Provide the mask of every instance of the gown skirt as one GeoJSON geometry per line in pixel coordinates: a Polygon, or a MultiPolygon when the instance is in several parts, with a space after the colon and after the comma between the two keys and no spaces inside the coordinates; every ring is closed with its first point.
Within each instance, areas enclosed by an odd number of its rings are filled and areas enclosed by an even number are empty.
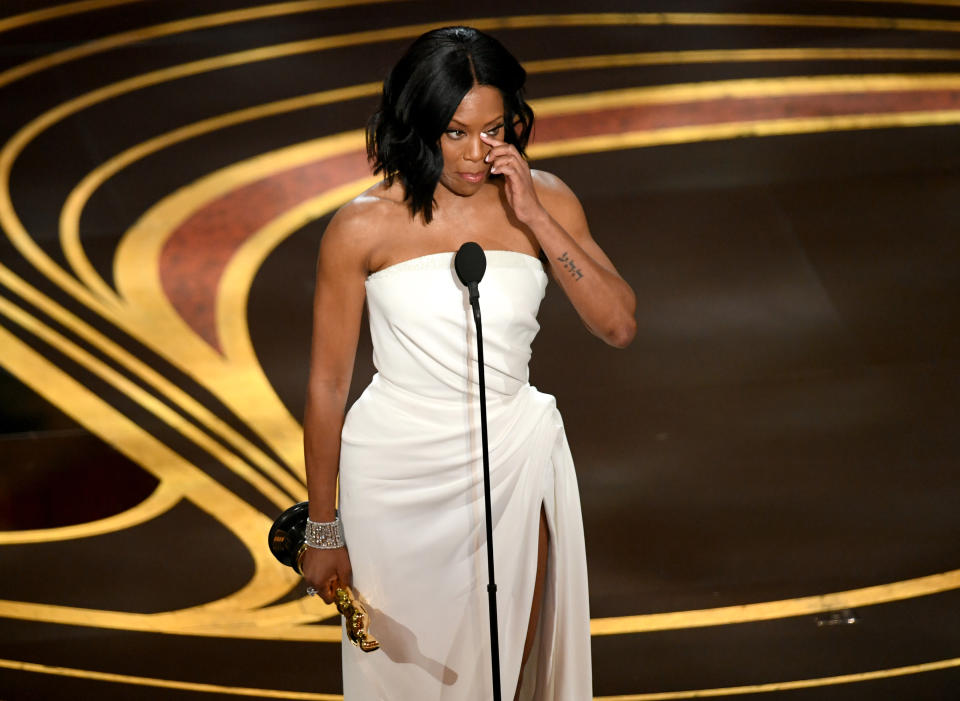
{"type": "MultiPolygon", "coordinates": [[[[379,650],[366,654],[344,639],[342,648],[344,701],[471,701],[492,698],[485,524],[475,328],[467,293],[455,275],[452,252],[421,256],[372,273],[365,283],[376,375],[348,412],[343,428],[340,464],[340,511],[353,570],[353,589],[370,613],[370,633],[382,644],[379,650]]],[[[545,511],[549,532],[546,584],[535,646],[524,672],[521,698],[542,701],[586,701],[592,698],[590,632],[584,536],[576,476],[562,421],[553,398],[528,384],[528,364],[547,278],[539,259],[514,251],[487,251],[487,270],[479,288],[482,314],[502,691],[504,701],[515,698],[536,578],[540,511],[545,511]]]]}

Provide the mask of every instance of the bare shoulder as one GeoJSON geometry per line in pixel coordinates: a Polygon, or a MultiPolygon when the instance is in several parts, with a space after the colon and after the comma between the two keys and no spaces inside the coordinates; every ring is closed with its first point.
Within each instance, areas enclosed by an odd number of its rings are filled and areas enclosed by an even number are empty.
{"type": "Polygon", "coordinates": [[[531,175],[538,195],[563,198],[576,198],[572,190],[566,184],[563,180],[554,174],[543,170],[531,169],[531,175]]]}
{"type": "Polygon", "coordinates": [[[531,170],[531,174],[537,195],[543,205],[551,215],[566,227],[580,228],[585,225],[585,218],[581,204],[574,192],[560,177],[546,171],[531,170]]]}
{"type": "Polygon", "coordinates": [[[370,256],[382,242],[389,221],[397,216],[398,210],[402,211],[402,202],[397,202],[388,189],[381,185],[376,185],[344,205],[336,212],[326,229],[320,244],[321,258],[332,258],[331,263],[351,269],[361,268],[366,273],[370,268],[370,256]]]}

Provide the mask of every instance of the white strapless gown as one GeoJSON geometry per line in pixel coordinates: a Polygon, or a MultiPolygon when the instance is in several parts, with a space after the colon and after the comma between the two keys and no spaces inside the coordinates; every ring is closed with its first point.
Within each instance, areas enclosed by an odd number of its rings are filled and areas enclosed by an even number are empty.
{"type": "MultiPolygon", "coordinates": [[[[343,429],[340,468],[340,510],[353,569],[355,591],[370,611],[371,632],[382,648],[369,654],[343,641],[344,696],[346,701],[465,701],[491,698],[486,548],[475,330],[466,291],[453,271],[453,253],[437,253],[402,262],[368,276],[366,293],[377,374],[347,415],[343,429]]],[[[585,701],[592,698],[587,576],[582,522],[575,471],[555,400],[528,385],[529,348],[540,326],[535,319],[548,280],[539,260],[528,255],[507,251],[487,251],[487,271],[480,285],[483,331],[501,667],[502,699],[514,699],[536,576],[540,506],[544,506],[550,534],[547,580],[537,644],[525,671],[522,698],[549,701],[585,701]]]]}

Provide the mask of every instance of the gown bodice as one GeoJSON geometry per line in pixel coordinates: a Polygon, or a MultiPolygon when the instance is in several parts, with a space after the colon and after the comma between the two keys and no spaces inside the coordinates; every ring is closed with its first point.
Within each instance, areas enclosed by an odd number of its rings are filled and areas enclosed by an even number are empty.
{"type": "MultiPolygon", "coordinates": [[[[374,362],[381,379],[415,394],[438,399],[462,397],[464,393],[472,394],[477,378],[475,329],[466,288],[458,280],[453,264],[455,252],[441,252],[406,260],[371,274],[365,282],[374,362]]],[[[488,395],[512,396],[527,383],[531,345],[540,327],[536,319],[547,281],[541,261],[529,255],[512,251],[486,250],[487,268],[479,285],[485,376],[488,395]]]]}

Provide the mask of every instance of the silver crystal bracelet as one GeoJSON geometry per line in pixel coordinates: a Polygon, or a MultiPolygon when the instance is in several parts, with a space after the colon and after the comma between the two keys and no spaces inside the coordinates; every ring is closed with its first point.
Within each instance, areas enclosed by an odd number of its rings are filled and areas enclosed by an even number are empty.
{"type": "Polygon", "coordinates": [[[317,522],[307,519],[305,534],[305,544],[310,547],[320,549],[335,549],[345,547],[343,528],[338,513],[333,522],[317,522]]]}

